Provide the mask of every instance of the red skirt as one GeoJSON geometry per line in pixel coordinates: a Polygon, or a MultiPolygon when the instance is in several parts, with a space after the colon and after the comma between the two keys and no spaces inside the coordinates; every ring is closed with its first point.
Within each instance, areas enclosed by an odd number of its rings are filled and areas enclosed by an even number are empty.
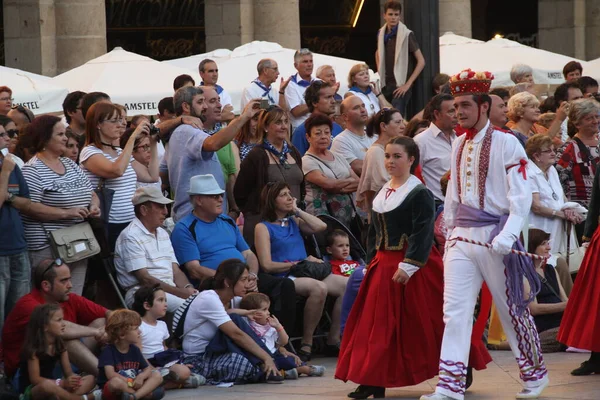
{"type": "Polygon", "coordinates": [[[585,253],[564,313],[557,338],[559,342],[569,346],[596,352],[600,352],[600,235],[600,229],[596,229],[589,246],[585,253]]]}
{"type": "MultiPolygon", "coordinates": [[[[443,316],[443,264],[440,254],[434,246],[426,265],[414,274],[405,286],[392,281],[392,277],[404,257],[405,251],[378,251],[369,267],[347,321],[335,375],[337,379],[368,385],[384,387],[399,387],[415,385],[432,378],[438,374],[441,346],[444,329],[443,316]]],[[[472,346],[470,365],[477,369],[483,369],[491,358],[480,339],[478,346],[472,346]]]]}

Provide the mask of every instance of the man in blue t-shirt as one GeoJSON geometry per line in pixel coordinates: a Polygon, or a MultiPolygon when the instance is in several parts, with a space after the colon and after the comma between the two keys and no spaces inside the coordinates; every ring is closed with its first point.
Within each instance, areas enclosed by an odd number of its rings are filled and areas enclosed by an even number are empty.
{"type": "Polygon", "coordinates": [[[171,239],[177,260],[182,268],[189,278],[198,281],[214,276],[216,270],[220,263],[226,259],[237,258],[247,263],[254,274],[258,274],[258,260],[242,237],[241,233],[233,219],[225,214],[223,208],[225,191],[219,185],[213,175],[207,174],[205,175],[198,175],[191,178],[188,192],[193,209],[192,213],[181,219],[176,225],[172,234],[171,239]]]}
{"type": "MultiPolygon", "coordinates": [[[[311,115],[318,114],[322,114],[331,118],[336,113],[336,101],[334,96],[336,92],[336,88],[332,86],[328,83],[320,80],[315,80],[307,88],[304,94],[305,100],[311,115]]],[[[294,130],[292,138],[292,143],[303,156],[308,149],[309,145],[306,135],[306,130],[303,122],[294,130]]],[[[334,121],[331,134],[332,139],[344,130],[343,128],[334,121]]]]}
{"type": "MultiPolygon", "coordinates": [[[[12,309],[19,298],[28,293],[30,289],[30,280],[31,270],[21,215],[13,203],[17,199],[29,199],[29,189],[20,169],[16,164],[11,154],[6,153],[6,156],[0,154],[0,290],[0,331],[2,330],[4,319],[12,309]]],[[[0,149],[5,149],[8,145],[9,139],[4,129],[0,124],[0,149]]]]}
{"type": "Polygon", "coordinates": [[[171,236],[172,245],[177,259],[181,268],[187,275],[191,282],[196,283],[204,279],[214,276],[217,268],[224,260],[235,258],[242,260],[249,266],[251,286],[248,291],[259,291],[269,296],[271,300],[271,310],[281,322],[287,330],[292,329],[295,318],[296,301],[295,288],[293,281],[287,278],[279,278],[263,273],[259,273],[259,266],[257,258],[243,238],[239,229],[233,219],[223,213],[223,199],[224,191],[211,174],[195,176],[191,178],[188,192],[193,209],[192,213],[180,220],[176,225],[171,236]]]}

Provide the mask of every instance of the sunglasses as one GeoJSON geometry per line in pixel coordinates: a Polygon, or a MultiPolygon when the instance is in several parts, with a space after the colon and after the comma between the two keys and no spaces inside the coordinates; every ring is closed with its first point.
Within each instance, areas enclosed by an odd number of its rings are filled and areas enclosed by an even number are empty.
{"type": "Polygon", "coordinates": [[[13,138],[17,136],[18,136],[19,132],[17,129],[9,129],[11,130],[6,130],[6,135],[7,133],[8,137],[12,139],[13,138]]]}
{"type": "Polygon", "coordinates": [[[62,259],[58,258],[51,263],[49,265],[44,271],[42,275],[42,277],[55,266],[60,266],[64,265],[64,263],[62,259]]]}
{"type": "Polygon", "coordinates": [[[213,198],[211,199],[218,200],[224,197],[224,195],[222,192],[221,194],[209,195],[203,195],[206,197],[213,198]]]}

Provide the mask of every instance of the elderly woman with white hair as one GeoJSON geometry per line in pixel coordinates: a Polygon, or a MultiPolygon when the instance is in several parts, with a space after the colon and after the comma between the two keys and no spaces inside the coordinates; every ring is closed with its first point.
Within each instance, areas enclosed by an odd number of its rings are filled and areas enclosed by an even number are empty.
{"type": "Polygon", "coordinates": [[[533,77],[533,71],[531,67],[525,64],[516,64],[511,67],[510,77],[512,81],[516,84],[525,83],[525,82],[535,84],[533,77]]]}
{"type": "Polygon", "coordinates": [[[377,84],[371,82],[369,72],[369,68],[367,64],[362,63],[355,65],[349,70],[348,81],[349,92],[345,95],[356,95],[362,100],[367,110],[368,116],[369,118],[381,110],[380,108],[391,107],[391,105],[385,98],[377,84]]]}
{"type": "Polygon", "coordinates": [[[508,116],[509,120],[507,125],[524,147],[529,137],[538,133],[544,133],[547,131],[534,124],[539,120],[540,112],[539,106],[540,102],[535,96],[527,92],[521,92],[511,97],[508,102],[508,116]]]}

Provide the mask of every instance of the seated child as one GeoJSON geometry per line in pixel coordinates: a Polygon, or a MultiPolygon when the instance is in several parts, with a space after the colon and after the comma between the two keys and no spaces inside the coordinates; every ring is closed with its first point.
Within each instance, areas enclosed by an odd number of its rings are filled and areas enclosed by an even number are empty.
{"type": "Polygon", "coordinates": [[[350,242],[347,233],[339,229],[335,229],[327,235],[327,243],[328,247],[326,249],[330,256],[330,260],[328,260],[331,265],[333,274],[349,277],[360,264],[356,261],[349,259],[350,251],[350,242]]]}
{"type": "Polygon", "coordinates": [[[308,365],[302,362],[298,356],[289,352],[283,347],[288,343],[289,337],[285,330],[276,317],[269,313],[270,302],[269,297],[264,294],[255,292],[245,295],[240,303],[240,309],[252,311],[248,314],[248,322],[252,330],[262,339],[266,346],[273,355],[274,362],[278,369],[281,370],[286,379],[297,379],[300,374],[304,374],[310,376],[323,376],[326,367],[320,366],[308,365]]]}
{"type": "Polygon", "coordinates": [[[140,327],[141,335],[141,341],[140,346],[143,355],[152,366],[157,367],[163,367],[166,372],[165,380],[170,381],[165,384],[165,389],[186,388],[195,388],[205,383],[205,378],[200,375],[192,374],[190,370],[186,365],[179,363],[178,354],[181,355],[180,351],[173,349],[167,349],[165,342],[169,337],[168,329],[165,322],[158,320],[166,315],[167,309],[167,299],[164,291],[160,289],[160,285],[157,284],[151,287],[142,287],[136,291],[134,297],[133,310],[137,312],[142,318],[142,322],[140,327]],[[154,357],[161,354],[164,356],[169,355],[169,361],[166,365],[154,357]]]}
{"type": "Polygon", "coordinates": [[[163,379],[160,373],[148,364],[141,351],[136,345],[140,339],[140,332],[141,318],[135,311],[120,309],[113,312],[108,319],[105,330],[108,336],[109,343],[103,350],[99,358],[99,368],[98,384],[103,387],[102,394],[104,400],[134,400],[146,398],[154,400],[160,400],[164,395],[164,390],[161,386],[163,379]]]}
{"type": "Polygon", "coordinates": [[[26,400],[31,399],[43,399],[50,398],[62,400],[101,400],[101,391],[97,390],[87,395],[95,386],[95,378],[90,375],[82,377],[73,373],[67,352],[61,336],[65,329],[65,323],[63,319],[63,311],[58,304],[50,303],[36,307],[32,313],[27,328],[20,367],[19,390],[21,394],[20,399],[26,400]],[[63,379],[55,379],[53,373],[58,364],[62,367],[63,379]]]}

